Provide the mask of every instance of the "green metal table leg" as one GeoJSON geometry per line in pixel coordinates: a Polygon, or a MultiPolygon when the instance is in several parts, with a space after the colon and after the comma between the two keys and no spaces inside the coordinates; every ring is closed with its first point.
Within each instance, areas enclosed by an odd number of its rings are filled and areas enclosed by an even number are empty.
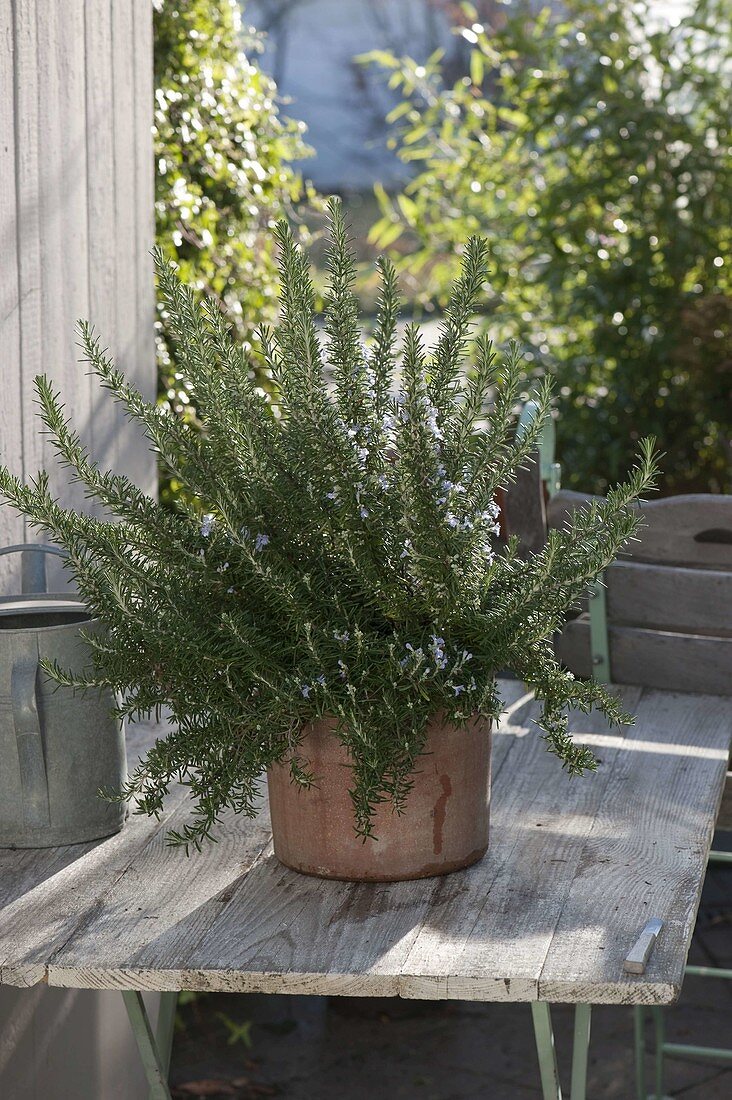
{"type": "Polygon", "coordinates": [[[645,1007],[637,1004],[634,1008],[634,1039],[636,1083],[636,1100],[648,1100],[646,1084],[645,1061],[645,1007]]]}
{"type": "Polygon", "coordinates": [[[156,1043],[161,1064],[168,1077],[169,1071],[171,1057],[178,996],[178,992],[162,992],[160,996],[160,1001],[156,1029],[156,1043]]]}
{"type": "Polygon", "coordinates": [[[664,1011],[662,1007],[654,1006],[652,1010],[655,1036],[655,1090],[654,1095],[657,1100],[663,1100],[664,1094],[664,1069],[665,1047],[665,1028],[664,1011]]]}
{"type": "MultiPolygon", "coordinates": [[[[534,1002],[531,1006],[540,1074],[543,1100],[562,1100],[562,1093],[558,1070],[554,1037],[552,1025],[550,1004],[543,1002],[534,1002]]],[[[571,1100],[587,1100],[587,1077],[591,1023],[591,1004],[578,1004],[575,1009],[571,1081],[571,1100]]]]}
{"type": "Polygon", "coordinates": [[[549,1004],[544,1002],[532,1002],[531,1006],[537,1052],[539,1063],[543,1100],[562,1100],[562,1094],[558,1071],[550,1008],[549,1004]]]}
{"type": "Polygon", "coordinates": [[[134,990],[123,990],[122,995],[150,1088],[150,1100],[171,1100],[167,1077],[167,1069],[163,1064],[147,1013],[141,992],[134,990]]]}
{"type": "Polygon", "coordinates": [[[591,1023],[591,1004],[577,1004],[575,1010],[575,1016],[572,1063],[571,1088],[571,1100],[586,1100],[587,1092],[587,1077],[591,1023]]]}

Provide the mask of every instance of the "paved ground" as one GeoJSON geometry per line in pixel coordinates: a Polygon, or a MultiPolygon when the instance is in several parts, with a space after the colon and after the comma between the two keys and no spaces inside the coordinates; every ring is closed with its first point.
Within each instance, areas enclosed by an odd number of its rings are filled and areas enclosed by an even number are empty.
{"type": "MultiPolygon", "coordinates": [[[[182,1009],[171,1074],[175,1097],[207,1096],[248,1100],[270,1096],[298,1100],[536,1100],[540,1093],[528,1006],[455,1003],[217,995],[197,999],[182,1009]]],[[[593,1015],[589,1100],[633,1100],[632,1012],[622,1008],[599,1008],[593,1015]]],[[[679,1006],[667,1012],[669,1038],[681,1042],[732,1046],[732,982],[688,978],[679,1006]]],[[[732,866],[709,873],[692,953],[692,962],[732,968],[732,866]]],[[[686,1100],[730,1100],[732,1096],[732,1063],[668,1061],[666,1094],[686,1100]]],[[[554,1009],[556,1035],[564,1081],[568,1080],[568,1045],[572,1023],[571,1009],[554,1009]]]]}

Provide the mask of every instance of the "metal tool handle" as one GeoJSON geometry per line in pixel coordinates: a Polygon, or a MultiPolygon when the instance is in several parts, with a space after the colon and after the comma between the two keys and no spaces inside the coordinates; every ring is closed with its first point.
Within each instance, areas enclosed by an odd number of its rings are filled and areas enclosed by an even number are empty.
{"type": "Polygon", "coordinates": [[[37,701],[38,658],[27,654],[15,659],[11,673],[11,698],[20,773],[24,820],[25,825],[35,828],[50,825],[49,789],[37,701]]]}
{"type": "Polygon", "coordinates": [[[645,973],[646,965],[664,923],[656,917],[649,920],[624,961],[624,971],[629,974],[640,975],[645,973]]]}

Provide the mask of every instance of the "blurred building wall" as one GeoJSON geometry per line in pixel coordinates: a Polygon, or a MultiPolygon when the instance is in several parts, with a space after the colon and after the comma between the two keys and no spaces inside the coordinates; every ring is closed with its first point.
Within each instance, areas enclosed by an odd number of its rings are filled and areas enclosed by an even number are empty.
{"type": "Polygon", "coordinates": [[[317,154],[303,165],[305,173],[324,191],[370,189],[377,180],[387,186],[405,181],[407,171],[387,145],[384,117],[399,98],[387,89],[385,80],[357,63],[354,57],[374,49],[387,49],[423,61],[440,46],[450,54],[460,50],[460,42],[451,34],[449,18],[443,6],[433,0],[252,0],[243,4],[244,22],[267,34],[261,64],[276,80],[282,95],[293,101],[285,110],[308,125],[307,140],[317,154]]]}

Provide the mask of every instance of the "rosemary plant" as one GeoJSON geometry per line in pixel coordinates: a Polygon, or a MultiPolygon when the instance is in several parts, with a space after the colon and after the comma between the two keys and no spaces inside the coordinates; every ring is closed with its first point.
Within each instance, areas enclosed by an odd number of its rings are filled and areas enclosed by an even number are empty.
{"type": "Polygon", "coordinates": [[[555,659],[551,639],[565,615],[636,529],[639,515],[630,505],[654,479],[652,445],[645,442],[630,480],[573,517],[566,530],[550,532],[545,550],[522,561],[513,545],[498,553],[496,491],[532,453],[551,402],[548,382],[537,395],[540,415],[518,440],[512,422],[523,379],[517,346],[498,357],[487,338],[470,343],[470,322],[486,278],[488,245],[472,238],[433,352],[428,352],[417,327],[408,325],[398,352],[395,270],[380,260],[381,296],[374,336],[365,344],[359,332],[353,261],[340,207],[331,205],[330,283],[322,339],[317,330],[309,263],[283,222],[274,231],[280,251],[281,308],[277,327],[259,330],[260,349],[278,390],[276,402],[255,387],[247,354],[235,343],[217,305],[198,302],[160,253],[156,258],[159,283],[186,383],[206,421],[202,434],[145,400],[125,381],[88,323],[79,325],[84,355],[99,380],[143,427],[164,468],[189,490],[171,512],[143,494],[127,478],[99,469],[68,422],[59,396],[44,376],[36,380],[42,416],[62,464],[114,518],[103,520],[60,507],[43,472],[26,485],[2,468],[0,489],[11,504],[69,553],[67,563],[90,609],[107,626],[105,637],[88,637],[92,663],[85,676],[71,676],[55,664],[46,669],[60,683],[81,689],[109,685],[117,692],[119,716],[133,719],[165,707],[173,718],[172,729],[137,766],[119,797],[135,800],[137,812],[158,815],[172,783],[188,784],[194,805],[189,821],[170,841],[199,848],[226,808],[252,815],[261,773],[293,750],[292,781],[308,784],[314,779],[296,749],[306,723],[325,715],[337,717],[337,731],[352,759],[355,828],[371,836],[374,808],[384,801],[403,807],[430,718],[440,711],[458,724],[474,714],[495,720],[501,711],[495,671],[508,667],[537,690],[546,745],[571,776],[596,768],[593,753],[567,736],[567,707],[600,708],[611,722],[626,721],[615,698],[597,683],[576,681],[555,659]]]}

